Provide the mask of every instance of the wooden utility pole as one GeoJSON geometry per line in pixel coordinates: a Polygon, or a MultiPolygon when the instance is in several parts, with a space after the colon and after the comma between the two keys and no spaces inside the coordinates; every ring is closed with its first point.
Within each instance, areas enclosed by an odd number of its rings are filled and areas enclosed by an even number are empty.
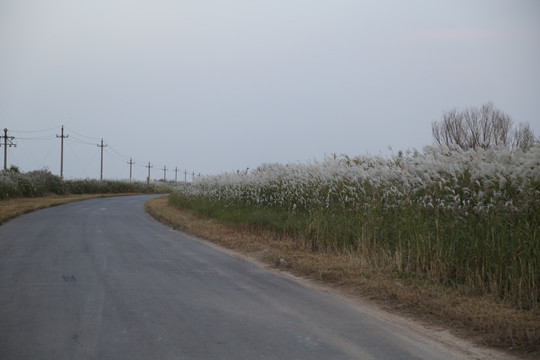
{"type": "Polygon", "coordinates": [[[150,184],[150,170],[153,166],[152,167],[150,161],[146,167],[148,168],[147,186],[147,190],[149,190],[150,184]]]}
{"type": "Polygon", "coordinates": [[[163,180],[166,181],[166,170],[167,172],[166,164],[162,170],[164,171],[164,176],[163,180]]]}
{"type": "Polygon", "coordinates": [[[153,166],[152,167],[150,161],[146,167],[148,168],[148,176],[147,178],[149,182],[150,176],[150,170],[153,166]]]}
{"type": "Polygon", "coordinates": [[[130,182],[132,178],[132,165],[136,163],[132,161],[132,158],[129,159],[131,160],[127,163],[130,165],[130,182]]]}
{"type": "MultiPolygon", "coordinates": [[[[11,136],[8,136],[8,130],[6,127],[4,130],[4,136],[0,137],[4,139],[4,171],[8,170],[7,169],[7,148],[10,147],[16,147],[16,143],[15,145],[12,141],[15,137],[11,136]]],[[[1,147],[1,143],[0,145],[1,147]]]]}
{"type": "Polygon", "coordinates": [[[101,165],[100,180],[104,179],[103,178],[103,148],[108,146],[106,145],[104,145],[103,142],[103,137],[101,140],[101,146],[100,144],[96,145],[101,148],[101,165]]]}
{"type": "Polygon", "coordinates": [[[186,184],[187,180],[187,170],[185,170],[184,173],[184,181],[186,184]]]}
{"type": "Polygon", "coordinates": [[[70,135],[64,135],[64,126],[62,125],[61,131],[61,135],[56,135],[57,138],[61,138],[61,150],[60,173],[60,177],[63,178],[63,160],[64,138],[66,138],[70,135]]]}
{"type": "Polygon", "coordinates": [[[178,168],[176,167],[174,171],[175,171],[175,182],[177,182],[178,168]]]}

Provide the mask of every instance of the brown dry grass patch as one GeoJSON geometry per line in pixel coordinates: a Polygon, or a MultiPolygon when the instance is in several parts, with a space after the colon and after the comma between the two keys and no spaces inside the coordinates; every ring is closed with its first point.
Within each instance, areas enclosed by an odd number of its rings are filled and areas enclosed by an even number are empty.
{"type": "Polygon", "coordinates": [[[158,220],[184,232],[209,240],[223,247],[237,251],[263,262],[270,266],[320,283],[349,296],[371,300],[386,310],[419,320],[426,324],[449,330],[456,336],[470,340],[480,345],[497,348],[528,359],[538,358],[540,354],[540,311],[525,311],[517,310],[506,304],[488,297],[481,297],[467,293],[465,288],[449,288],[428,280],[401,278],[396,274],[388,273],[381,264],[384,260],[371,259],[368,253],[362,255],[341,253],[313,252],[305,249],[297,239],[281,236],[264,229],[225,224],[212,219],[199,217],[189,210],[180,210],[170,206],[166,196],[150,200],[146,205],[147,211],[158,220]]]}

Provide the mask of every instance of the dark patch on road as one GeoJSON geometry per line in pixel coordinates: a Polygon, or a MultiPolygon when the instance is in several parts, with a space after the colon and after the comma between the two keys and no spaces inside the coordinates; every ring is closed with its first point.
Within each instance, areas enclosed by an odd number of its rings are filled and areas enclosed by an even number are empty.
{"type": "Polygon", "coordinates": [[[64,275],[62,277],[65,282],[70,283],[76,283],[77,281],[76,277],[73,275],[68,276],[64,275]]]}

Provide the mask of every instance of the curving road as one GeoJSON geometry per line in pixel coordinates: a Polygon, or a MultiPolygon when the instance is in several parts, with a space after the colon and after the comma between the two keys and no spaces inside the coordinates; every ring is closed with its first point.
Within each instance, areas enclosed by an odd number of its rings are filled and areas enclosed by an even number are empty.
{"type": "Polygon", "coordinates": [[[135,196],[89,200],[35,212],[20,217],[0,226],[0,359],[314,359],[452,359],[456,358],[392,325],[372,317],[357,307],[331,295],[318,292],[246,261],[226,254],[188,236],[160,224],[144,212],[144,203],[152,196],[135,196]]]}

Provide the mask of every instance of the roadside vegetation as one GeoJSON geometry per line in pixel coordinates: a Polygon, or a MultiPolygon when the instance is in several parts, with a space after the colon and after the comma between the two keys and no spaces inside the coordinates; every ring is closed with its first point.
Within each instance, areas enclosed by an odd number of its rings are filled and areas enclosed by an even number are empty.
{"type": "Polygon", "coordinates": [[[65,180],[58,176],[53,174],[48,170],[38,170],[24,173],[19,171],[17,167],[13,166],[9,169],[4,171],[0,171],[0,200],[25,197],[38,197],[51,194],[59,195],[80,194],[103,194],[126,193],[163,192],[170,186],[164,182],[151,182],[149,189],[145,182],[117,180],[107,180],[85,179],[65,180]]]}
{"type": "MultiPolygon", "coordinates": [[[[404,286],[417,288],[418,284],[433,284],[439,293],[449,291],[455,295],[479,302],[490,301],[495,312],[478,321],[479,313],[473,314],[452,304],[454,317],[462,324],[488,335],[490,345],[518,347],[539,351],[540,345],[540,143],[536,142],[524,151],[518,147],[511,150],[507,148],[465,149],[444,146],[428,147],[422,153],[415,151],[386,158],[375,156],[333,156],[321,162],[265,165],[255,170],[204,177],[172,193],[169,198],[169,204],[179,209],[189,209],[196,214],[253,231],[271,231],[277,239],[293,239],[293,246],[308,253],[352,258],[358,271],[356,276],[385,277],[404,286]],[[499,306],[506,307],[511,315],[501,320],[499,306]]],[[[424,301],[417,299],[419,306],[427,306],[427,312],[449,313],[433,306],[436,300],[424,301]]],[[[427,296],[438,298],[437,292],[427,296]]]]}

